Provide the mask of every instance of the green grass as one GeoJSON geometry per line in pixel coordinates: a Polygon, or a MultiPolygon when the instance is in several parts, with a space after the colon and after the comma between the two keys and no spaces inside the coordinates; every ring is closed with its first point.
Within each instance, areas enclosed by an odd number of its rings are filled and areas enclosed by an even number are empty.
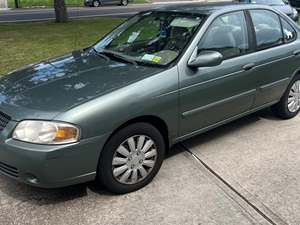
{"type": "Polygon", "coordinates": [[[122,19],[102,18],[100,19],[93,19],[73,21],[63,24],[59,24],[52,22],[25,23],[0,25],[0,74],[4,74],[10,71],[28,64],[40,61],[52,57],[58,56],[74,50],[86,47],[96,42],[101,37],[122,21],[122,19]]]}
{"type": "MultiPolygon", "coordinates": [[[[48,7],[53,7],[53,0],[20,0],[20,3],[22,8],[39,7],[43,6],[48,7]]],[[[69,6],[83,6],[83,0],[65,0],[66,5],[69,6]]],[[[131,0],[131,3],[138,4],[146,3],[150,1],[151,0],[131,0]]],[[[15,6],[15,1],[13,0],[8,0],[8,4],[9,8],[14,8],[15,6]]]]}
{"type": "Polygon", "coordinates": [[[151,0],[132,0],[131,2],[135,4],[142,4],[147,3],[151,3],[151,0]]]}
{"type": "MultiPolygon", "coordinates": [[[[20,0],[20,3],[21,7],[25,8],[30,7],[36,7],[40,6],[53,7],[53,0],[20,0]]],[[[66,5],[69,6],[83,6],[83,0],[65,0],[66,5]]],[[[15,1],[13,0],[8,0],[8,4],[9,8],[14,8],[15,6],[15,1]]]]}

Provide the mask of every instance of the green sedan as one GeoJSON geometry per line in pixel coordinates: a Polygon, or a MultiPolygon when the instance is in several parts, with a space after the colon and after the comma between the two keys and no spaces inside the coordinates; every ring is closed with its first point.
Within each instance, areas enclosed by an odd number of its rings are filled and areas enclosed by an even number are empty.
{"type": "Polygon", "coordinates": [[[163,8],[142,12],[127,20],[92,46],[55,59],[49,60],[17,70],[0,79],[0,172],[19,181],[38,187],[51,188],[60,187],[95,180],[114,193],[126,193],[140,189],[149,183],[159,171],[166,153],[172,145],[246,115],[270,106],[279,117],[286,119],[296,116],[300,109],[300,29],[289,17],[267,6],[228,4],[218,4],[198,5],[190,4],[163,8]]]}

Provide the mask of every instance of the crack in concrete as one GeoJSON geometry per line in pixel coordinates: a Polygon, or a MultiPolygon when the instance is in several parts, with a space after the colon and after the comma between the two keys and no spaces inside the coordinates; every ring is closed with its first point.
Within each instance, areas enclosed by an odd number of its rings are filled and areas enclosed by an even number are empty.
{"type": "MultiPolygon", "coordinates": [[[[178,145],[193,158],[207,173],[207,175],[215,181],[219,181],[217,185],[220,187],[221,182],[221,189],[234,201],[240,206],[243,210],[248,211],[241,203],[242,202],[252,209],[257,213],[266,221],[270,224],[275,225],[288,225],[288,223],[286,222],[279,216],[251,194],[247,191],[243,189],[244,194],[240,191],[236,189],[233,185],[229,183],[219,174],[212,168],[208,165],[200,158],[196,155],[187,147],[182,143],[178,145]],[[228,193],[231,192],[232,194],[228,193]]],[[[251,218],[256,220],[252,215],[251,218]]]]}

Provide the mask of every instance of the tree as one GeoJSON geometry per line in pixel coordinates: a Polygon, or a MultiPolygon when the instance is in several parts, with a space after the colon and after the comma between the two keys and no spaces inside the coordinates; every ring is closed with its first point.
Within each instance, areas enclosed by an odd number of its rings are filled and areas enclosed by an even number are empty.
{"type": "Polygon", "coordinates": [[[15,0],[15,8],[19,8],[20,7],[19,4],[19,0],[15,0]]]}
{"type": "Polygon", "coordinates": [[[56,18],[56,22],[67,22],[68,18],[67,10],[66,7],[65,0],[54,0],[54,5],[56,18]]]}

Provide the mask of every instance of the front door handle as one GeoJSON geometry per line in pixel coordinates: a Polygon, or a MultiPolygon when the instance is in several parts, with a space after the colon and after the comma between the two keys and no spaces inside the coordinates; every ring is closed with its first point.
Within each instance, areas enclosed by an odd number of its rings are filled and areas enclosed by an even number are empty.
{"type": "Polygon", "coordinates": [[[250,70],[256,65],[253,63],[248,63],[250,64],[245,64],[247,65],[243,66],[243,70],[248,71],[246,70],[250,70]]]}
{"type": "Polygon", "coordinates": [[[296,50],[292,53],[296,56],[300,55],[300,50],[296,50]]]}

